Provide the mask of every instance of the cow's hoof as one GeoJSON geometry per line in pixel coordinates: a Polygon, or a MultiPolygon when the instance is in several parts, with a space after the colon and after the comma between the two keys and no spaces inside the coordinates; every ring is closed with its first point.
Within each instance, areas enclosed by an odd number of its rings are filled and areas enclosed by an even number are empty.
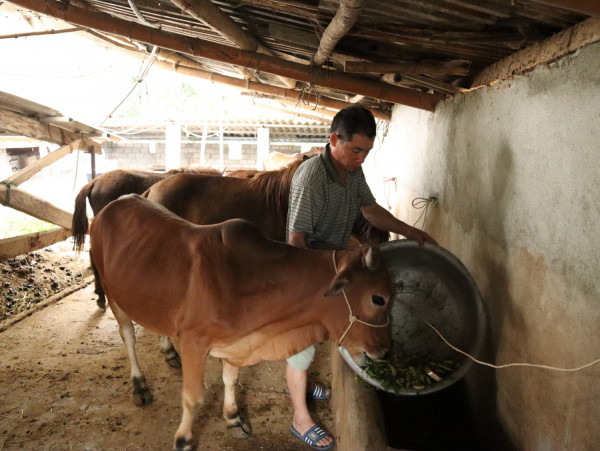
{"type": "Polygon", "coordinates": [[[133,395],[133,399],[134,403],[138,406],[144,406],[152,404],[153,400],[153,396],[149,388],[146,388],[138,392],[134,392],[133,395]]]}
{"type": "Polygon", "coordinates": [[[234,424],[227,425],[227,429],[229,433],[233,438],[242,439],[246,439],[252,435],[252,431],[251,426],[249,422],[242,418],[238,417],[234,424]]]}
{"type": "Polygon", "coordinates": [[[133,400],[136,405],[141,406],[145,406],[151,404],[153,401],[153,396],[151,391],[147,385],[144,377],[140,378],[136,378],[132,379],[133,387],[133,400]]]}
{"type": "Polygon", "coordinates": [[[180,437],[176,439],[175,444],[174,451],[191,451],[192,449],[191,442],[189,441],[184,437],[180,437]]]}
{"type": "Polygon", "coordinates": [[[174,350],[172,354],[171,352],[168,356],[165,356],[165,360],[168,365],[173,368],[180,369],[181,367],[181,359],[179,354],[175,351],[174,350]]]}
{"type": "Polygon", "coordinates": [[[96,302],[97,306],[103,311],[105,312],[106,310],[106,303],[105,299],[102,299],[98,298],[96,302]]]}

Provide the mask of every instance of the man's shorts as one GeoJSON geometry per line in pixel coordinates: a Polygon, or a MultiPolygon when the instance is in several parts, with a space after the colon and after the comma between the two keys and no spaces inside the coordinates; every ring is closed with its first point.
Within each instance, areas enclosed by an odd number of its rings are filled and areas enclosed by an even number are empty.
{"type": "Polygon", "coordinates": [[[316,346],[312,345],[297,354],[292,356],[287,359],[287,362],[294,368],[298,370],[307,370],[310,366],[314,358],[315,352],[315,347],[316,346]]]}

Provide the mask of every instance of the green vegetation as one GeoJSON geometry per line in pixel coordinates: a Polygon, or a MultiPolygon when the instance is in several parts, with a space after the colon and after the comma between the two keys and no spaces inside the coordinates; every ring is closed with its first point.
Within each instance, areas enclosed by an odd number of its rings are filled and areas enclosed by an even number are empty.
{"type": "Polygon", "coordinates": [[[43,221],[20,212],[8,207],[0,206],[0,239],[3,239],[48,230],[57,227],[50,223],[43,221]]]}

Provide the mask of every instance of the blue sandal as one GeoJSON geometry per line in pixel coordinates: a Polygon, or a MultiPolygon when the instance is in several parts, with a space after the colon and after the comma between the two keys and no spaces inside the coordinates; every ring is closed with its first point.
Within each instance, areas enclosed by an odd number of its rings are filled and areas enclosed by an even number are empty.
{"type": "MultiPolygon", "coordinates": [[[[328,387],[323,387],[316,384],[312,384],[312,389],[308,390],[306,395],[307,399],[318,400],[326,400],[331,398],[331,389],[328,387]],[[328,389],[329,393],[327,394],[328,389]]],[[[287,387],[284,392],[289,395],[289,389],[287,387]]]]}
{"type": "Polygon", "coordinates": [[[318,446],[317,443],[324,438],[331,436],[317,425],[315,425],[311,428],[302,436],[300,434],[292,425],[291,428],[291,432],[297,437],[305,443],[315,449],[321,451],[327,450],[334,446],[335,440],[332,441],[329,445],[323,446],[318,446]]]}
{"type": "Polygon", "coordinates": [[[319,386],[321,385],[313,384],[312,389],[313,390],[309,390],[307,394],[307,398],[317,400],[323,400],[330,399],[331,397],[331,389],[327,387],[328,388],[319,386]],[[329,390],[329,394],[327,394],[327,390],[329,390]]]}

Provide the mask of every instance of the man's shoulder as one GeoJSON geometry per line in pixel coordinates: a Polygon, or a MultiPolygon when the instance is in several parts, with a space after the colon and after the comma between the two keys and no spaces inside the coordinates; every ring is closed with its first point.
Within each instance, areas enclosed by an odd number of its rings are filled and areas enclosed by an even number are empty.
{"type": "Polygon", "coordinates": [[[294,183],[310,183],[321,180],[326,176],[326,169],[319,155],[309,159],[302,163],[298,168],[293,178],[294,183]]]}

